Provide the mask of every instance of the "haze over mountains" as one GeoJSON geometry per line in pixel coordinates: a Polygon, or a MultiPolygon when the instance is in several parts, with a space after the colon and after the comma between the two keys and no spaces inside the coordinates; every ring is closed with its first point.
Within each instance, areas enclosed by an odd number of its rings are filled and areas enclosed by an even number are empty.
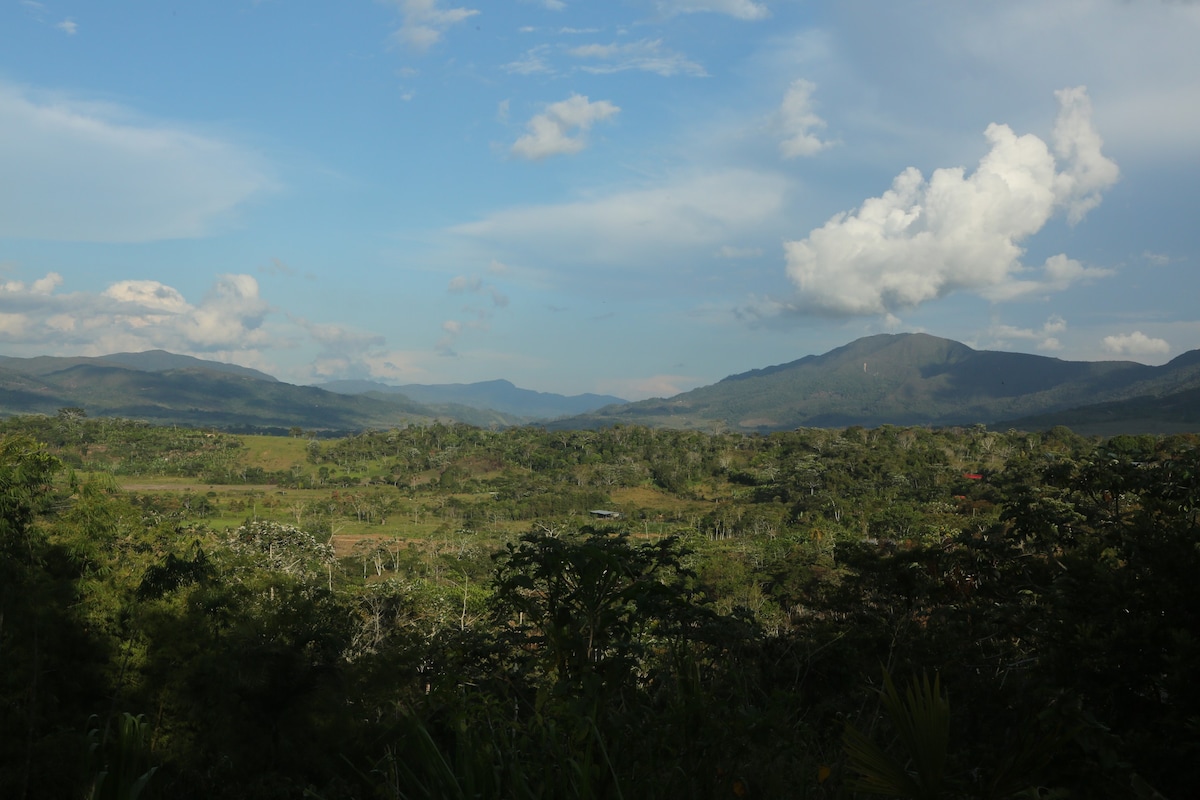
{"type": "Polygon", "coordinates": [[[885,424],[938,426],[975,424],[1036,429],[1063,424],[1085,433],[1200,431],[1200,350],[1187,352],[1159,368],[1128,361],[1073,362],[1029,354],[976,350],[957,342],[924,334],[893,334],[863,338],[821,355],[732,375],[716,383],[671,397],[627,403],[615,397],[589,394],[570,397],[521,389],[504,380],[468,384],[392,386],[366,381],[339,381],[320,387],[291,385],[256,370],[157,351],[97,357],[0,358],[0,414],[53,413],[64,407],[83,407],[90,416],[119,416],[158,422],[240,429],[291,428],[338,432],[449,420],[484,426],[509,426],[534,422],[561,429],[631,424],[684,428],[766,431],[808,427],[876,426],[885,424]]]}
{"type": "Polygon", "coordinates": [[[505,379],[467,384],[452,384],[432,385],[410,384],[394,386],[376,382],[347,380],[320,384],[321,388],[341,394],[356,395],[402,395],[416,402],[435,406],[447,404],[460,405],[478,409],[489,409],[520,418],[544,419],[583,414],[607,405],[626,403],[624,399],[610,395],[586,394],[571,396],[540,392],[520,388],[505,379]]]}

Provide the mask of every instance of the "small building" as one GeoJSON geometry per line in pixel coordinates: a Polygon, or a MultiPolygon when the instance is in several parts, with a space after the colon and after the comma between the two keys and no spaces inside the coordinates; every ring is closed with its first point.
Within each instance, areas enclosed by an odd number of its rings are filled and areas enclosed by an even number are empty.
{"type": "Polygon", "coordinates": [[[619,519],[623,516],[620,512],[608,510],[590,510],[588,513],[597,518],[612,520],[619,519]]]}

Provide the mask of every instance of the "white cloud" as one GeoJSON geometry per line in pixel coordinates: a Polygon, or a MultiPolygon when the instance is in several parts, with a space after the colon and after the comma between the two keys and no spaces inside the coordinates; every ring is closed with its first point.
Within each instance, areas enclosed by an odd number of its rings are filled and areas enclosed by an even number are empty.
{"type": "Polygon", "coordinates": [[[1067,322],[1060,315],[1051,315],[1039,329],[1023,328],[1000,324],[992,326],[988,331],[988,335],[992,339],[994,347],[1006,347],[1011,340],[1034,341],[1036,348],[1045,351],[1058,351],[1062,349],[1062,345],[1057,336],[1067,330],[1067,322]]]}
{"type": "Polygon", "coordinates": [[[112,284],[103,292],[101,296],[138,307],[138,316],[142,315],[149,311],[159,311],[171,314],[182,314],[188,312],[191,307],[180,292],[174,288],[153,280],[125,280],[112,284]]]}
{"type": "MultiPolygon", "coordinates": [[[[1114,275],[1115,271],[1110,269],[1085,266],[1079,262],[1062,254],[1047,258],[1043,266],[1041,277],[1037,279],[1011,279],[993,286],[981,288],[979,293],[993,301],[1007,301],[1030,295],[1042,295],[1063,290],[1076,284],[1114,275]]],[[[1013,271],[1028,272],[1028,269],[1017,266],[1013,271]]]]}
{"type": "Polygon", "coordinates": [[[1169,343],[1163,339],[1149,337],[1138,330],[1131,333],[1107,336],[1103,340],[1103,346],[1106,351],[1118,355],[1137,356],[1162,355],[1168,353],[1170,349],[1169,343]]]}
{"type": "Polygon", "coordinates": [[[0,340],[14,338],[23,336],[31,322],[30,318],[23,314],[15,314],[4,312],[0,312],[0,340]]]}
{"type": "MultiPolygon", "coordinates": [[[[1081,88],[1057,93],[1062,110],[1053,136],[1059,164],[1044,141],[1033,135],[1017,136],[1007,125],[991,124],[984,133],[991,147],[970,176],[961,168],[936,169],[927,182],[916,168],[907,168],[882,196],[866,200],[856,212],[838,214],[803,240],[784,242],[788,274],[800,291],[799,306],[836,314],[881,314],[916,306],[958,290],[990,291],[996,297],[1023,295],[1033,286],[1006,287],[1023,270],[1021,242],[1039,231],[1056,212],[1064,209],[1073,224],[1099,202],[1101,191],[1116,182],[1117,167],[1100,153],[1100,140],[1090,125],[1086,92],[1081,88]]],[[[1058,291],[1078,279],[1103,275],[1061,255],[1046,260],[1039,288],[1058,291]]]]}
{"type": "Polygon", "coordinates": [[[563,204],[517,207],[496,212],[481,220],[456,226],[450,231],[488,246],[498,257],[526,265],[599,264],[612,268],[635,267],[709,254],[723,243],[744,238],[778,222],[788,182],[779,175],[742,170],[729,170],[678,178],[657,186],[625,190],[563,204]]]}
{"type": "Polygon", "coordinates": [[[608,74],[632,70],[654,73],[666,77],[681,75],[703,77],[708,75],[703,67],[680,54],[663,47],[662,39],[645,39],[628,43],[592,44],[569,48],[566,53],[576,58],[597,62],[581,67],[584,71],[596,74],[608,74]]]}
{"type": "Polygon", "coordinates": [[[244,203],[272,187],[261,160],[234,144],[166,125],[129,121],[130,113],[112,106],[90,104],[63,97],[39,97],[0,82],[0,206],[0,236],[54,240],[115,242],[138,242],[203,236],[244,203]]]}
{"type": "Polygon", "coordinates": [[[1052,136],[1056,157],[1067,167],[1056,176],[1056,197],[1068,208],[1068,219],[1072,225],[1077,224],[1092,209],[1100,204],[1102,192],[1117,182],[1119,171],[1117,164],[1101,154],[1102,140],[1091,124],[1092,107],[1084,86],[1055,91],[1061,109],[1052,136]]]}
{"type": "Polygon", "coordinates": [[[65,32],[67,35],[72,36],[76,34],[78,29],[78,24],[69,18],[56,24],[55,27],[65,32]]]}
{"type": "Polygon", "coordinates": [[[153,280],[125,280],[114,282],[100,294],[76,293],[62,295],[56,291],[63,281],[57,273],[50,273],[28,285],[13,280],[0,287],[0,311],[12,320],[24,320],[20,326],[9,325],[7,337],[0,337],[7,345],[40,349],[47,352],[67,350],[73,354],[102,354],[120,351],[161,348],[180,353],[210,353],[216,351],[246,351],[267,343],[269,338],[262,328],[269,307],[259,295],[258,283],[249,275],[220,275],[209,294],[199,305],[190,304],[177,289],[153,280]]]}
{"type": "MultiPolygon", "coordinates": [[[[153,280],[118,280],[99,293],[57,291],[64,281],[56,272],[30,282],[11,280],[0,284],[0,346],[9,355],[101,355],[158,349],[249,366],[301,384],[315,379],[375,377],[429,382],[438,377],[421,365],[439,360],[437,353],[387,350],[385,337],[338,323],[314,322],[293,314],[277,314],[260,294],[258,282],[249,275],[220,275],[200,303],[191,303],[177,288],[153,280]],[[279,361],[284,354],[300,355],[302,362],[286,369],[279,361]]],[[[446,333],[485,328],[488,320],[477,312],[475,320],[447,322],[446,333]]],[[[496,300],[491,287],[484,287],[483,294],[496,300]]]]}
{"type": "Polygon", "coordinates": [[[266,342],[261,326],[269,305],[259,296],[258,283],[251,275],[219,275],[216,284],[200,305],[182,318],[180,328],[190,342],[202,349],[232,348],[266,342]]]}
{"type": "Polygon", "coordinates": [[[8,281],[0,285],[0,293],[17,294],[28,293],[32,295],[50,295],[63,281],[61,275],[55,272],[50,272],[41,278],[36,280],[28,286],[22,281],[8,281]]]}
{"type": "Polygon", "coordinates": [[[785,138],[779,143],[780,151],[784,158],[792,159],[801,156],[811,156],[829,147],[831,143],[820,139],[815,132],[824,128],[827,123],[813,112],[811,97],[816,88],[814,84],[806,80],[798,79],[792,83],[784,97],[778,116],[778,124],[785,138]]]}
{"type": "Polygon", "coordinates": [[[58,286],[62,284],[63,280],[60,274],[52,272],[42,278],[35,281],[31,285],[30,290],[36,294],[51,294],[58,286]]]}
{"type": "Polygon", "coordinates": [[[401,26],[393,34],[394,38],[404,45],[418,52],[425,51],[438,42],[450,27],[480,13],[478,10],[463,8],[442,8],[440,0],[390,0],[400,10],[402,18],[401,26]]]}
{"type": "Polygon", "coordinates": [[[567,99],[549,105],[544,113],[534,116],[527,124],[528,133],[520,137],[511,147],[512,154],[531,160],[537,160],[555,155],[579,153],[586,145],[583,136],[595,122],[606,120],[616,115],[621,110],[609,101],[590,102],[586,96],[574,94],[567,99]]]}
{"type": "Polygon", "coordinates": [[[743,20],[760,20],[769,17],[770,13],[765,3],[755,2],[751,0],[656,0],[655,5],[662,14],[669,16],[682,14],[706,12],[724,14],[743,20]]]}
{"type": "Polygon", "coordinates": [[[289,315],[289,319],[305,331],[311,340],[321,349],[308,365],[307,379],[367,378],[372,376],[372,369],[369,363],[370,359],[385,343],[384,337],[358,330],[346,325],[314,322],[304,318],[289,315]]]}

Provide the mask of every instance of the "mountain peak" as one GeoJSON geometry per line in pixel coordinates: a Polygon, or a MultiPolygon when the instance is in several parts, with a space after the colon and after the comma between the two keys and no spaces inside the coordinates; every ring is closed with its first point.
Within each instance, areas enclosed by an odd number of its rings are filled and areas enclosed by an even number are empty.
{"type": "Polygon", "coordinates": [[[840,427],[850,425],[952,425],[996,422],[1105,401],[1124,400],[1140,392],[1177,391],[1200,384],[1200,371],[1190,365],[1200,361],[1182,357],[1166,367],[1154,368],[1132,362],[1073,362],[1030,354],[977,350],[959,342],[922,333],[870,335],[819,355],[730,376],[716,383],[665,399],[646,400],[589,418],[564,421],[563,425],[600,425],[629,422],[672,427],[723,428],[764,431],[806,427],[840,427]]]}

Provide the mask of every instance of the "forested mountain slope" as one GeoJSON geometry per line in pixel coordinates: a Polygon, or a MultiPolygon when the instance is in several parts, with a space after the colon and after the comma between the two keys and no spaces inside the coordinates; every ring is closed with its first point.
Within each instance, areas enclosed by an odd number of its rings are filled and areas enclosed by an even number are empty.
{"type": "Polygon", "coordinates": [[[1127,361],[1075,362],[1027,354],[975,350],[961,343],[924,334],[887,334],[864,338],[822,355],[727,377],[720,382],[666,399],[651,399],[565,421],[562,426],[594,427],[624,422],[685,428],[727,428],[749,430],[779,430],[803,427],[877,426],[882,424],[925,425],[989,424],[1021,417],[1051,413],[1098,402],[1121,401],[1140,396],[1159,397],[1200,387],[1200,359],[1194,351],[1158,368],[1127,361]]]}

